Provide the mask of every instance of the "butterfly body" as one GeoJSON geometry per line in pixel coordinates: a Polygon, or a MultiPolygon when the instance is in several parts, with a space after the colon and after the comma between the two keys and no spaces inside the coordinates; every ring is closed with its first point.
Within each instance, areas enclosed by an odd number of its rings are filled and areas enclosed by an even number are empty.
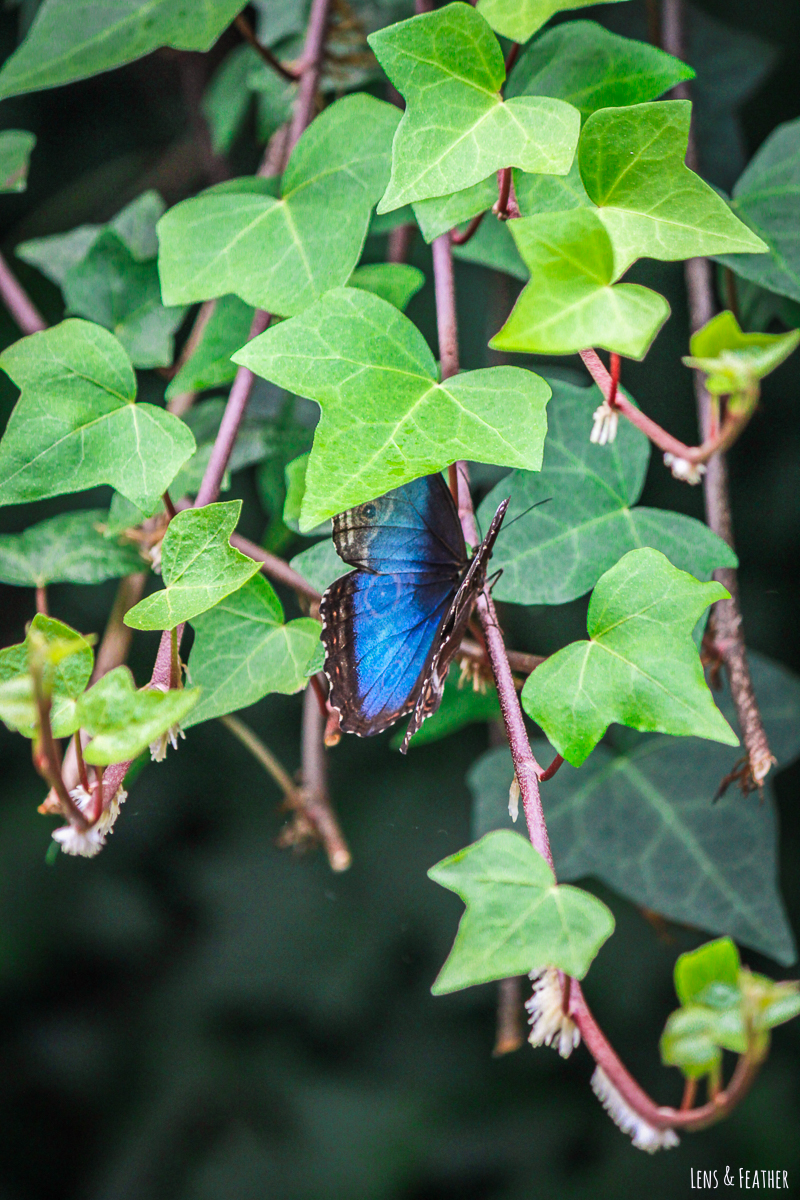
{"type": "Polygon", "coordinates": [[[481,546],[470,561],[452,497],[440,475],[426,476],[335,517],[333,536],[338,555],[357,569],[331,584],[320,603],[325,651],[325,671],[330,683],[330,703],[339,711],[342,730],[364,736],[380,733],[402,717],[412,713],[402,750],[424,719],[439,707],[447,671],[464,634],[474,604],[485,583],[487,564],[508,503],[502,503],[481,546]]]}

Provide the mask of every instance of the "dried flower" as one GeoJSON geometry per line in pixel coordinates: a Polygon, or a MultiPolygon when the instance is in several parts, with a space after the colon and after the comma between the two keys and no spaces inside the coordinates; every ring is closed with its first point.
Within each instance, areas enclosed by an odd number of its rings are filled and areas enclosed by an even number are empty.
{"type": "Polygon", "coordinates": [[[96,827],[104,837],[113,832],[113,827],[120,813],[120,806],[127,798],[127,792],[120,787],[112,798],[107,808],[104,809],[96,824],[96,827]]]}
{"type": "Polygon", "coordinates": [[[705,463],[693,463],[686,459],[674,455],[670,452],[664,452],[664,463],[671,471],[673,477],[693,485],[699,484],[706,471],[705,463]]]}
{"type": "Polygon", "coordinates": [[[673,1148],[679,1144],[679,1140],[673,1128],[660,1129],[651,1125],[632,1108],[619,1092],[602,1069],[597,1065],[591,1080],[592,1089],[614,1122],[622,1131],[630,1136],[634,1146],[651,1154],[661,1149],[673,1148]]]}
{"type": "Polygon", "coordinates": [[[596,409],[593,415],[594,422],[590,438],[590,442],[601,446],[613,443],[616,437],[618,426],[618,413],[605,399],[602,404],[596,409]]]}
{"type": "Polygon", "coordinates": [[[60,844],[63,852],[72,855],[88,857],[92,857],[99,853],[105,843],[104,837],[97,824],[84,831],[71,824],[54,829],[52,836],[60,844]]]}
{"type": "Polygon", "coordinates": [[[557,971],[553,967],[531,972],[529,977],[533,984],[533,994],[525,1005],[528,1012],[531,1031],[528,1039],[532,1046],[552,1045],[564,1059],[580,1044],[580,1030],[564,1010],[562,988],[557,971]]]}

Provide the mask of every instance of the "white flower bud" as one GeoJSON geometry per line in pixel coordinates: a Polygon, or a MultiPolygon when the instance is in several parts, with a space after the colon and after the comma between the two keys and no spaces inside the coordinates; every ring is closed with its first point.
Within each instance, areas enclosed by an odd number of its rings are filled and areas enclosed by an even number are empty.
{"type": "Polygon", "coordinates": [[[580,1044],[580,1032],[577,1026],[563,1010],[563,992],[557,971],[553,967],[540,970],[531,972],[529,976],[533,984],[533,995],[526,1003],[531,1031],[528,1039],[532,1046],[552,1045],[564,1059],[580,1044]]]}
{"type": "Polygon", "coordinates": [[[590,442],[601,446],[613,443],[616,437],[618,426],[618,412],[605,401],[594,411],[593,418],[594,422],[590,438],[590,442]]]}
{"type": "Polygon", "coordinates": [[[697,464],[675,455],[670,452],[665,452],[663,462],[670,469],[673,477],[693,485],[699,484],[706,471],[706,464],[697,464]]]}

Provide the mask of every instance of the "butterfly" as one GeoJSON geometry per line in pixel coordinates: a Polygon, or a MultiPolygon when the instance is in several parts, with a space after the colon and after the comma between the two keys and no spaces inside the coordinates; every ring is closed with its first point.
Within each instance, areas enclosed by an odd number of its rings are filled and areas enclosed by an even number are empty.
{"type": "Polygon", "coordinates": [[[339,556],[356,570],[336,580],[325,592],[320,603],[325,660],[324,669],[330,685],[329,703],[339,711],[341,729],[364,737],[380,733],[408,713],[412,715],[401,749],[405,754],[411,737],[439,706],[448,669],[458,649],[477,598],[485,584],[488,561],[509,502],[503,500],[482,543],[469,560],[455,504],[441,474],[422,477],[333,518],[333,540],[339,556]]]}

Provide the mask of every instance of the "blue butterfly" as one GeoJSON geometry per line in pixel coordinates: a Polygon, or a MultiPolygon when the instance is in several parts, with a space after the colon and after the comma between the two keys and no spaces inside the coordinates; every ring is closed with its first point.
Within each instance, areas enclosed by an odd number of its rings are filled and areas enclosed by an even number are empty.
{"type": "Polygon", "coordinates": [[[402,751],[425,719],[438,710],[449,665],[456,654],[476,600],[485,583],[488,562],[509,501],[500,504],[486,537],[470,561],[452,495],[439,474],[423,477],[334,517],[333,538],[339,557],[357,569],[332,583],[320,602],[326,673],[330,684],[330,704],[339,711],[342,730],[364,736],[380,733],[400,718],[412,712],[402,751]]]}

